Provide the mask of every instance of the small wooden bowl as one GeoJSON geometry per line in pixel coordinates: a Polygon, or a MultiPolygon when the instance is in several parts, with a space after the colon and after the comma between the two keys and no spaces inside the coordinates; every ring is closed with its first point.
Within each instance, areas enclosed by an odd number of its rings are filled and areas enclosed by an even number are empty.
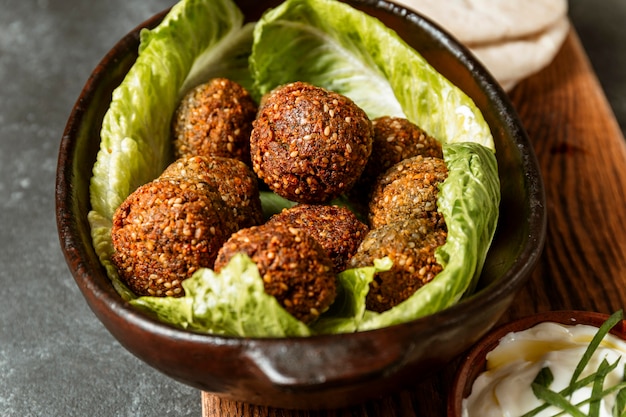
{"type": "MultiPolygon", "coordinates": [[[[502,338],[510,332],[516,332],[528,329],[538,324],[546,322],[552,322],[567,325],[574,325],[581,324],[599,327],[609,318],[609,314],[584,311],[552,311],[531,315],[505,324],[491,331],[470,350],[463,359],[448,396],[447,408],[449,417],[462,417],[462,401],[470,395],[475,380],[486,368],[486,357],[489,352],[496,348],[502,338]]],[[[611,334],[626,340],[626,319],[611,329],[611,334]]]]}

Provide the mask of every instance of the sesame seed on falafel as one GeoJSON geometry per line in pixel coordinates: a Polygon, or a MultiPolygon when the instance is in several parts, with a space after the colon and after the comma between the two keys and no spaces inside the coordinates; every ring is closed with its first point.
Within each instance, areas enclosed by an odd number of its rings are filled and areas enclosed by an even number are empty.
{"type": "Polygon", "coordinates": [[[257,106],[248,91],[241,85],[231,80],[224,78],[215,78],[193,88],[183,97],[173,117],[172,130],[176,157],[199,155],[228,157],[238,159],[250,166],[250,153],[249,138],[252,127],[252,122],[256,116],[257,106]]]}
{"type": "Polygon", "coordinates": [[[369,159],[358,183],[358,188],[369,190],[376,178],[397,163],[405,159],[420,155],[427,157],[443,158],[442,148],[440,143],[414,123],[405,118],[389,116],[382,116],[372,120],[373,131],[372,155],[376,156],[369,159]]]}
{"type": "Polygon", "coordinates": [[[324,203],[348,191],[354,184],[364,169],[372,149],[372,125],[365,112],[346,96],[303,82],[295,82],[276,88],[263,98],[250,138],[252,165],[255,172],[276,194],[293,201],[307,203],[324,203]]]}
{"type": "Polygon", "coordinates": [[[263,223],[263,214],[257,179],[251,168],[238,159],[214,156],[189,156],[180,158],[166,168],[159,178],[170,178],[174,179],[181,178],[203,181],[207,183],[217,190],[221,198],[232,211],[239,228],[245,228],[263,223]]]}
{"type": "Polygon", "coordinates": [[[435,228],[445,228],[445,222],[437,206],[437,200],[441,183],[447,178],[448,172],[444,159],[429,157],[416,156],[402,161],[394,165],[378,178],[374,185],[369,205],[369,220],[371,228],[377,228],[383,225],[405,220],[406,219],[427,218],[435,228]]]}
{"type": "Polygon", "coordinates": [[[393,262],[391,269],[387,271],[377,273],[372,282],[366,300],[367,309],[378,312],[384,312],[406,300],[420,288],[430,282],[443,268],[437,261],[435,257],[435,250],[446,242],[447,231],[440,229],[434,229],[426,219],[417,219],[387,224],[372,230],[368,233],[354,256],[350,261],[350,266],[354,268],[372,265],[375,259],[389,257],[393,262]]]}
{"type": "Polygon", "coordinates": [[[237,253],[245,253],[256,263],[264,285],[265,292],[274,297],[294,317],[305,323],[311,323],[332,304],[336,295],[336,280],[332,262],[322,247],[305,230],[277,223],[272,225],[262,225],[240,230],[232,235],[219,251],[215,264],[215,270],[219,271],[237,253]]]}
{"type": "Polygon", "coordinates": [[[313,205],[302,203],[287,209],[269,218],[267,224],[283,223],[293,227],[301,228],[311,235],[326,251],[333,262],[335,273],[343,272],[347,267],[348,261],[354,254],[368,231],[368,227],[357,218],[355,214],[345,207],[326,205],[313,205]]]}
{"type": "Polygon", "coordinates": [[[114,214],[111,233],[114,250],[111,261],[116,266],[121,279],[136,295],[169,296],[183,296],[181,283],[200,267],[212,267],[218,251],[231,234],[237,229],[231,212],[213,188],[201,181],[170,180],[155,180],[140,187],[127,197],[114,214]]]}

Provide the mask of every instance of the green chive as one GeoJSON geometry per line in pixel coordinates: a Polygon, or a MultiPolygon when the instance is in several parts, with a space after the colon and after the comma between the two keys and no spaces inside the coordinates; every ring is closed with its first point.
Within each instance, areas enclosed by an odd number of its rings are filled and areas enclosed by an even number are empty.
{"type": "Polygon", "coordinates": [[[626,417],[626,388],[623,388],[617,393],[616,400],[614,407],[612,411],[613,417],[626,417]]]}
{"type": "Polygon", "coordinates": [[[623,314],[621,309],[611,315],[601,326],[588,346],[584,354],[576,368],[570,380],[570,385],[574,384],[587,365],[593,354],[607,333],[618,323],[622,320],[623,314]]]}
{"type": "Polygon", "coordinates": [[[603,391],[603,387],[605,379],[610,370],[608,370],[610,367],[606,359],[603,359],[596,374],[597,376],[593,381],[591,397],[595,399],[590,401],[589,406],[589,417],[599,417],[601,401],[602,397],[598,398],[597,396],[603,391]]]}
{"type": "MultiPolygon", "coordinates": [[[[615,391],[619,390],[613,413],[614,417],[626,417],[626,381],[603,391],[604,380],[611,371],[615,369],[621,358],[614,363],[610,365],[604,360],[596,372],[580,380],[579,378],[603,339],[615,325],[623,319],[623,311],[619,310],[611,315],[600,327],[582,356],[573,373],[568,387],[557,393],[548,389],[553,380],[553,375],[550,369],[546,367],[542,368],[535,378],[531,386],[533,392],[538,399],[543,400],[543,404],[526,413],[522,417],[533,417],[551,405],[564,410],[555,416],[558,416],[566,412],[573,416],[585,416],[578,407],[586,403],[590,404],[589,417],[595,417],[599,415],[599,408],[601,399],[615,391]],[[575,390],[593,383],[591,397],[574,406],[567,399],[575,390]]],[[[626,377],[626,365],[623,373],[626,377]]]]}
{"type": "MultiPolygon", "coordinates": [[[[621,388],[618,392],[616,396],[616,400],[612,412],[613,417],[626,417],[626,388],[621,388]]],[[[623,382],[626,381],[626,363],[623,370],[623,379],[622,377],[623,382]]]]}
{"type": "Polygon", "coordinates": [[[556,392],[552,391],[541,385],[533,383],[531,387],[532,387],[533,392],[537,398],[544,401],[549,404],[559,408],[567,412],[573,417],[587,417],[579,408],[572,404],[562,395],[556,392]]]}

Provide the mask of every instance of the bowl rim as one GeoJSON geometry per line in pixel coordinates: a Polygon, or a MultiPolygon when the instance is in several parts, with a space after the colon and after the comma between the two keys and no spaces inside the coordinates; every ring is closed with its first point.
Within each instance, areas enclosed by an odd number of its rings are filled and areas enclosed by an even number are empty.
{"type": "MultiPolygon", "coordinates": [[[[382,328],[351,333],[316,335],[305,337],[287,337],[278,339],[269,337],[244,337],[203,334],[177,328],[159,321],[133,307],[122,299],[108,282],[110,288],[102,288],[90,279],[91,271],[98,267],[105,276],[104,266],[85,263],[87,248],[83,247],[76,222],[68,208],[72,206],[72,158],[77,146],[75,133],[86,111],[84,104],[90,101],[103,75],[102,71],[94,71],[86,82],[72,110],[64,131],[60,146],[57,167],[55,196],[57,224],[62,250],[71,272],[83,292],[90,291],[100,303],[107,304],[112,313],[123,317],[133,325],[164,337],[202,343],[207,342],[234,345],[244,345],[253,341],[257,343],[275,343],[279,339],[298,344],[341,338],[360,338],[372,333],[394,332],[400,329],[437,326],[444,327],[453,326],[460,311],[478,311],[484,303],[489,303],[521,288],[539,260],[545,243],[546,225],[545,191],[537,160],[527,135],[510,100],[491,75],[466,48],[438,25],[419,13],[387,0],[347,0],[352,4],[358,3],[382,9],[393,14],[401,14],[413,24],[426,31],[443,33],[437,41],[444,42],[446,47],[463,65],[476,74],[475,79],[489,98],[507,111],[507,126],[520,141],[517,145],[524,157],[521,163],[525,176],[529,197],[529,241],[516,260],[499,280],[489,285],[489,291],[479,291],[443,310],[428,316],[382,328]],[[77,267],[72,268],[72,260],[77,267]]],[[[140,29],[155,27],[170,9],[165,9],[142,22],[120,39],[98,63],[96,69],[109,67],[126,48],[128,44],[138,41],[140,29]]]]}

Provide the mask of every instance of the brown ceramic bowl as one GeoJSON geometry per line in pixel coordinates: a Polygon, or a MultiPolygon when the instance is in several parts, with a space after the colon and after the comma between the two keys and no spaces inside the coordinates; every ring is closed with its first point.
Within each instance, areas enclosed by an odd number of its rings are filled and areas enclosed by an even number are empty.
{"type": "MultiPolygon", "coordinates": [[[[100,127],[113,90],[120,82],[136,58],[139,28],[135,29],[114,46],[92,73],[72,111],[61,142],[56,185],[57,220],[61,245],[72,274],[92,310],[117,340],[127,349],[148,364],[179,381],[226,398],[285,408],[325,408],[357,403],[389,392],[438,370],[477,341],[495,324],[535,266],[543,246],[546,226],[543,184],[534,154],[521,124],[505,93],[468,51],[438,27],[416,14],[383,0],[349,0],[351,4],[383,21],[423,55],[435,67],[474,99],[491,128],[495,139],[501,182],[501,215],[495,238],[476,293],[451,308],[428,317],[388,328],[353,334],[277,339],[249,339],[196,334],[171,327],[151,318],[124,302],[113,288],[94,251],[87,216],[89,209],[89,181],[99,146],[100,127]]],[[[276,5],[279,1],[239,0],[239,5],[249,20],[256,20],[265,9],[276,5]]],[[[161,13],[139,26],[152,28],[163,18],[161,13]]]]}
{"type": "MultiPolygon", "coordinates": [[[[474,381],[486,368],[486,355],[498,345],[502,337],[511,332],[516,332],[528,329],[540,323],[547,322],[552,322],[567,325],[584,324],[599,327],[609,318],[609,314],[584,311],[553,311],[549,312],[533,314],[505,324],[491,331],[475,345],[471,349],[462,360],[460,367],[457,372],[454,382],[448,397],[448,417],[462,417],[462,401],[470,395],[474,381]]],[[[611,329],[611,333],[626,341],[626,319],[611,329]]]]}

